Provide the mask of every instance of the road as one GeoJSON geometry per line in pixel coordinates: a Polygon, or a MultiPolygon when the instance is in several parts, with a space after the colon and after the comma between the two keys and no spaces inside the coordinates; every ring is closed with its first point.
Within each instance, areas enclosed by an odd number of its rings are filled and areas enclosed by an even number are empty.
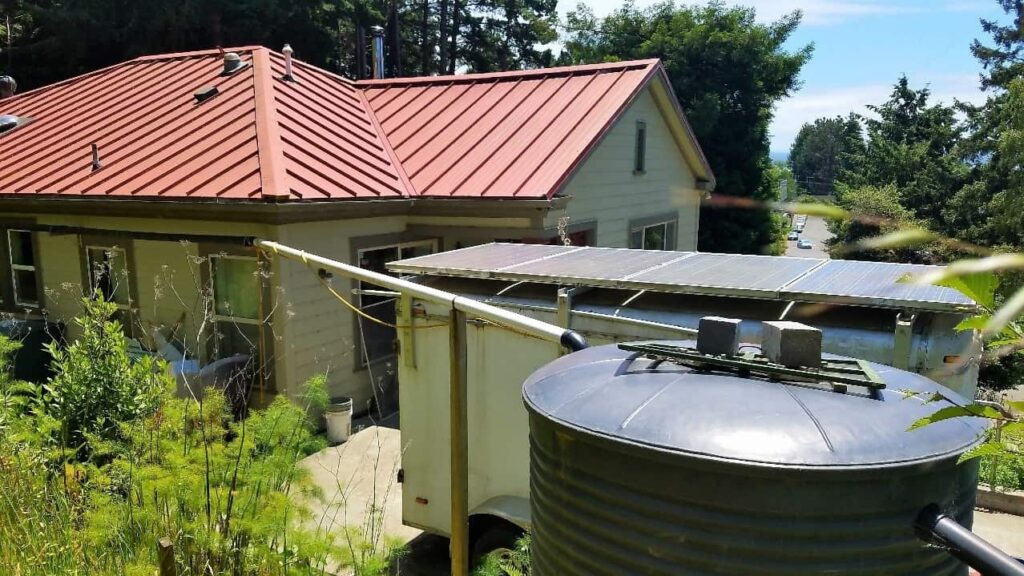
{"type": "Polygon", "coordinates": [[[787,247],[785,255],[790,256],[810,258],[830,258],[825,249],[825,241],[832,237],[827,228],[826,222],[822,218],[813,216],[808,216],[804,230],[800,237],[804,239],[812,240],[813,248],[809,249],[800,249],[796,247],[797,241],[787,241],[787,247]]]}

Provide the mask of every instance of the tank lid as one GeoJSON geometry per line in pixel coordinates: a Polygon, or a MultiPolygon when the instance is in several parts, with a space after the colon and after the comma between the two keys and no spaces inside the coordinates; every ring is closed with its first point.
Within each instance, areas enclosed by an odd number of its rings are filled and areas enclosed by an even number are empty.
{"type": "MultiPolygon", "coordinates": [[[[794,385],[753,376],[700,371],[671,362],[660,363],[611,345],[591,348],[558,359],[534,373],[523,386],[524,401],[530,411],[574,429],[625,443],[702,458],[768,466],[857,468],[918,463],[957,455],[979,442],[987,424],[982,418],[953,418],[911,431],[911,424],[952,403],[946,400],[925,402],[935,391],[957,402],[968,402],[951,390],[923,376],[878,364],[869,364],[886,383],[886,389],[872,392],[850,388],[843,394],[828,387],[794,385]]],[[[693,342],[670,342],[675,345],[693,346],[693,342]]]]}

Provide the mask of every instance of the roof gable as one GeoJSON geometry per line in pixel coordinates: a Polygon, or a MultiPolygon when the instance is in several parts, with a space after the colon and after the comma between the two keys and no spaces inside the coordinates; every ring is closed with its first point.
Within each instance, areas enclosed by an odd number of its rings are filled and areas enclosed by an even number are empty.
{"type": "Polygon", "coordinates": [[[416,195],[431,197],[472,197],[539,198],[550,197],[638,91],[644,86],[658,65],[656,60],[509,73],[362,82],[367,99],[412,183],[416,195]]]}
{"type": "Polygon", "coordinates": [[[0,136],[0,195],[116,198],[274,201],[462,197],[544,199],[554,195],[642,88],[662,69],[656,60],[504,73],[353,82],[295,59],[293,66],[296,83],[284,80],[284,56],[261,47],[232,48],[249,66],[229,76],[222,76],[222,55],[217,50],[144,57],[0,101],[0,113],[31,117],[32,122],[0,136]],[[216,86],[218,95],[198,104],[192,94],[204,86],[216,86]],[[92,145],[96,144],[101,168],[93,170],[92,145]]]}

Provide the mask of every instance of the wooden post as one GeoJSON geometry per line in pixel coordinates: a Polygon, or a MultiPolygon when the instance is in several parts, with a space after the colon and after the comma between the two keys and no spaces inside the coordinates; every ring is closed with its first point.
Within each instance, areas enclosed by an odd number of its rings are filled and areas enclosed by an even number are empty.
{"type": "Polygon", "coordinates": [[[177,576],[175,559],[174,554],[174,545],[170,538],[164,537],[159,540],[157,544],[158,559],[159,565],[159,576],[177,576]]]}
{"type": "Polygon", "coordinates": [[[450,461],[451,519],[451,537],[450,542],[451,576],[467,576],[469,571],[468,480],[467,395],[468,391],[467,378],[467,318],[465,313],[452,308],[450,316],[450,461]]]}

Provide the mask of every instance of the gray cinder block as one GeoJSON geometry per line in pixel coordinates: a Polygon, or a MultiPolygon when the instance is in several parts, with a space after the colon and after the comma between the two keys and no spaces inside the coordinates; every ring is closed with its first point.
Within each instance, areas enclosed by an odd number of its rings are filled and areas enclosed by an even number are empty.
{"type": "Polygon", "coordinates": [[[697,341],[697,348],[700,353],[713,355],[727,355],[732,356],[737,355],[740,341],[740,326],[741,320],[712,316],[702,317],[699,323],[699,329],[697,341]]]}
{"type": "Polygon", "coordinates": [[[822,335],[820,330],[797,322],[787,321],[769,321],[763,322],[762,343],[762,353],[772,362],[789,367],[812,367],[817,368],[821,366],[822,335]]]}

